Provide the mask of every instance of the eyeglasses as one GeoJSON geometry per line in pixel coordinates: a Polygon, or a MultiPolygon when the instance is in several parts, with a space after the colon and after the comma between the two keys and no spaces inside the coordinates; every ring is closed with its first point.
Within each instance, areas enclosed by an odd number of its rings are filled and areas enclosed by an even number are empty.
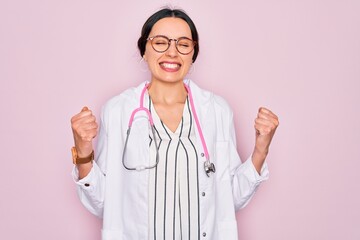
{"type": "Polygon", "coordinates": [[[158,35],[153,37],[149,37],[147,40],[151,42],[152,48],[157,52],[162,53],[168,50],[171,44],[171,41],[175,41],[175,45],[177,50],[180,54],[186,55],[192,52],[196,43],[196,42],[186,37],[181,37],[177,39],[170,39],[167,37],[162,35],[158,35]]]}

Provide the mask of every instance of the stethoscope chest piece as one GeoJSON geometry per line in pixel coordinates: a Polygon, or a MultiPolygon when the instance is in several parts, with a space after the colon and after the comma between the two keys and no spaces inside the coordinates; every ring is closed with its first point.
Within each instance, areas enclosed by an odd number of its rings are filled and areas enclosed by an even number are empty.
{"type": "Polygon", "coordinates": [[[214,163],[213,163],[208,160],[204,162],[204,169],[207,176],[210,177],[210,173],[212,172],[215,173],[216,171],[214,163]]]}

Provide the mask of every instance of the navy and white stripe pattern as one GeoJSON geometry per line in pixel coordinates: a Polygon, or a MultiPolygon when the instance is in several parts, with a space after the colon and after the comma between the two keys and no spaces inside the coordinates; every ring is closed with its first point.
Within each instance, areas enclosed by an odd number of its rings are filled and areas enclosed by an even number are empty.
{"type": "MultiPolygon", "coordinates": [[[[195,126],[193,122],[191,110],[188,99],[185,104],[181,121],[176,131],[172,132],[160,119],[153,106],[151,100],[149,102],[149,108],[152,114],[156,130],[156,136],[158,141],[159,155],[159,162],[156,168],[150,170],[149,179],[149,233],[150,239],[156,240],[181,239],[195,240],[200,238],[199,190],[198,171],[198,159],[195,147],[195,126]]],[[[155,161],[156,152],[154,143],[151,138],[150,147],[151,161],[155,161]]]]}

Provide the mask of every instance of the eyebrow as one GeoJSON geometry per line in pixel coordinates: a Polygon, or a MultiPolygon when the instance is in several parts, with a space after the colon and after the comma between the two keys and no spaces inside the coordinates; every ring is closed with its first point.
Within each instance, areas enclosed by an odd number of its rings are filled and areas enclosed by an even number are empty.
{"type": "Polygon", "coordinates": [[[166,35],[160,34],[155,34],[151,36],[149,34],[149,38],[152,37],[160,36],[165,37],[169,39],[175,39],[186,38],[192,40],[193,40],[192,37],[182,36],[181,36],[177,38],[170,37],[166,35]]]}

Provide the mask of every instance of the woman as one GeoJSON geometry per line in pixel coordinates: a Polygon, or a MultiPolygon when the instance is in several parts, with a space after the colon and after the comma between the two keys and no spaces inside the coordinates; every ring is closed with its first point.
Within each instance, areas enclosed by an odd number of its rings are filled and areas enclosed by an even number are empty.
{"type": "Polygon", "coordinates": [[[243,164],[240,160],[236,148],[232,111],[222,98],[199,88],[194,82],[184,79],[199,52],[198,35],[194,24],[187,14],[180,10],[163,9],[153,14],[145,23],[138,41],[139,53],[147,63],[151,74],[151,81],[134,88],[129,89],[107,102],[102,111],[96,156],[96,160],[92,161],[94,155],[92,140],[97,134],[98,125],[94,116],[86,107],[71,119],[75,144],[73,155],[75,165],[73,173],[81,201],[88,210],[103,219],[102,239],[237,239],[237,227],[235,211],[245,206],[252,197],[260,183],[268,178],[268,171],[265,162],[271,140],[278,125],[278,118],[268,109],[260,108],[255,123],[256,141],[253,153],[243,164]],[[154,123],[154,127],[149,127],[148,119],[154,123]]]}

